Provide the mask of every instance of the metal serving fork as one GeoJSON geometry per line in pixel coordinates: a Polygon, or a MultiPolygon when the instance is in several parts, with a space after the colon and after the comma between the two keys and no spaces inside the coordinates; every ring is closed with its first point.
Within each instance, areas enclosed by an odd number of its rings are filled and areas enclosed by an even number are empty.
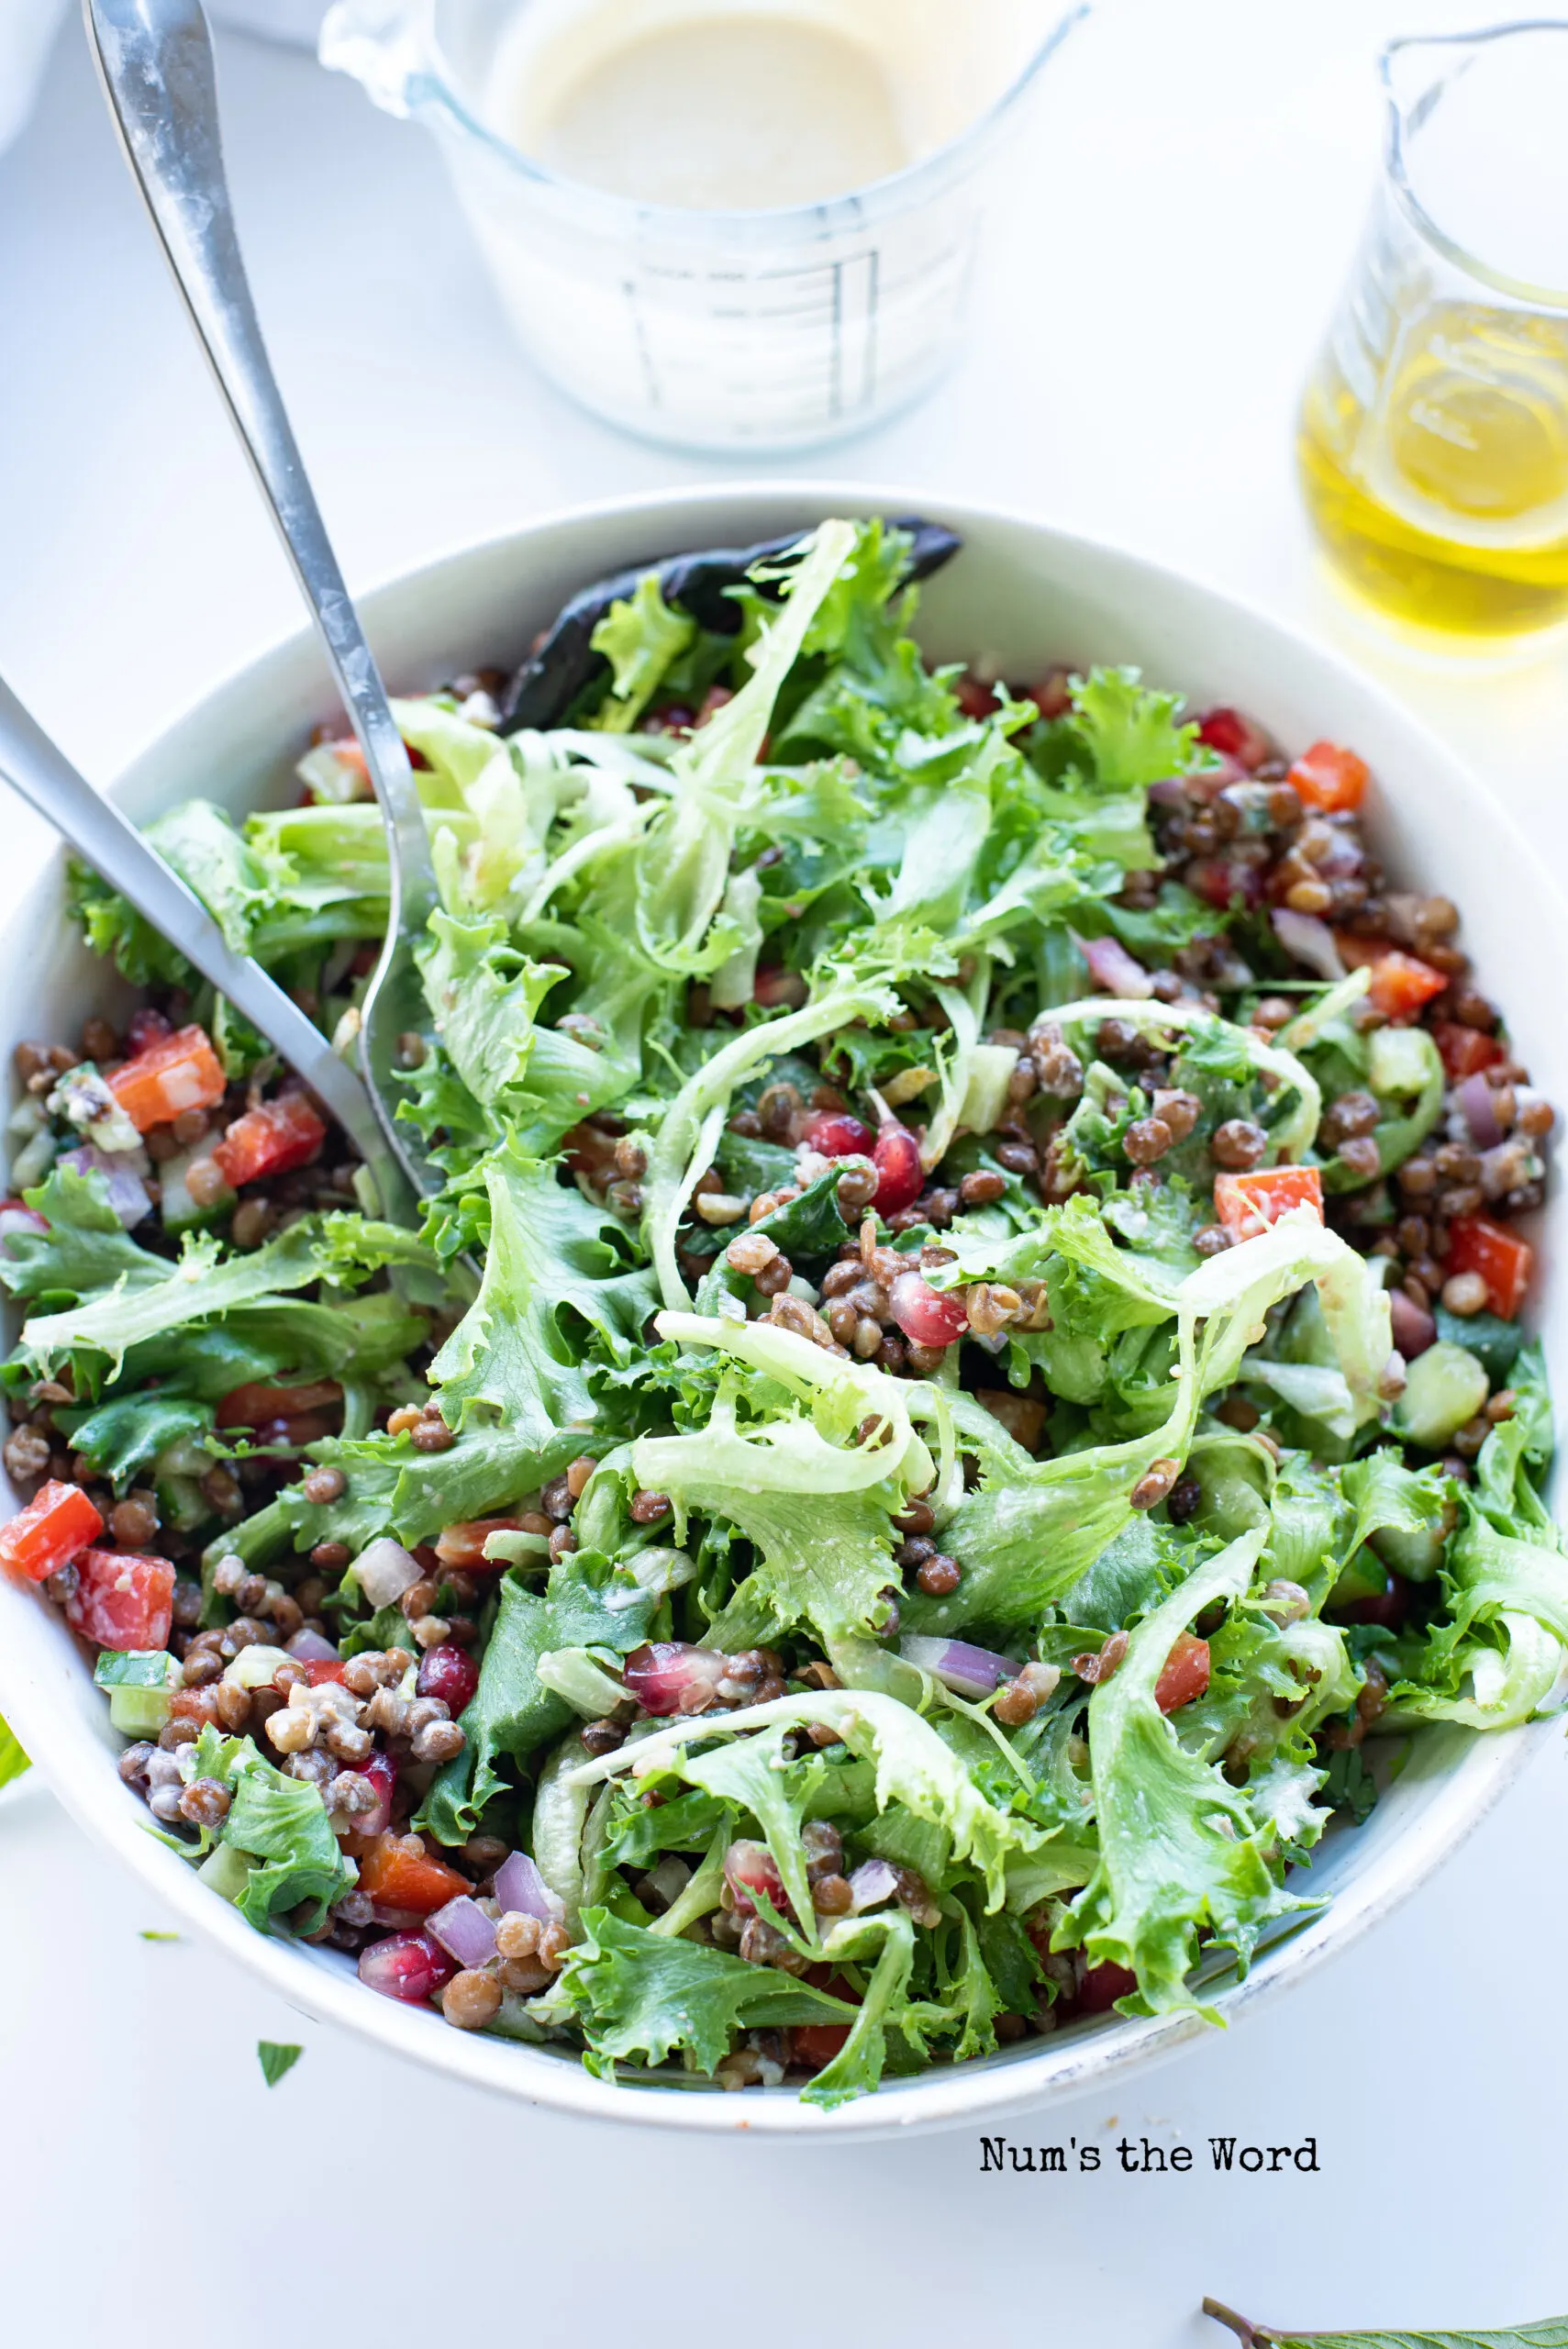
{"type": "Polygon", "coordinates": [[[386,941],[364,997],[357,1052],[389,1152],[416,1193],[428,1193],[438,1183],[408,1123],[395,1123],[399,1040],[428,1019],[412,953],[439,897],[417,785],[377,668],[328,540],[265,350],[237,238],[222,157],[211,42],[200,0],[83,0],[91,46],[132,173],[311,611],[384,819],[392,888],[386,941]]]}

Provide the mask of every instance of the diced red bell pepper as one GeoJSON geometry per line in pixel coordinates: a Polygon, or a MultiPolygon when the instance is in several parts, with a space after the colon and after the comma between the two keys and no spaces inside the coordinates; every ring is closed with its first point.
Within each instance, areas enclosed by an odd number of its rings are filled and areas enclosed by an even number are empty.
{"type": "MultiPolygon", "coordinates": [[[[847,2024],[821,2023],[795,2026],[790,2034],[791,2057],[797,2065],[820,2070],[840,2053],[849,2037],[851,2026],[847,2024]]],[[[862,2002],[860,1995],[849,1982],[824,1965],[806,1967],[804,1979],[811,1986],[858,2008],[862,2002]]]]}
{"type": "Polygon", "coordinates": [[[418,1835],[399,1836],[390,1833],[380,1836],[361,1862],[358,1888],[381,1906],[425,1917],[473,1889],[468,1879],[428,1854],[418,1835]]]}
{"type": "Polygon", "coordinates": [[[187,1110],[211,1108],[223,1099],[227,1082],[221,1064],[204,1029],[193,1024],[148,1045],[106,1080],[117,1102],[140,1133],[165,1124],[187,1110]]]}
{"type": "Polygon", "coordinates": [[[505,1561],[486,1559],[483,1545],[492,1532],[519,1531],[519,1520],[508,1516],[458,1522],[443,1530],[433,1547],[436,1564],[464,1573],[502,1572],[505,1561]]]}
{"type": "Polygon", "coordinates": [[[1210,1675],[1210,1653],[1208,1642],[1184,1631],[1170,1650],[1156,1684],[1155,1698],[1160,1709],[1166,1714],[1206,1695],[1210,1675]]]}
{"type": "Polygon", "coordinates": [[[849,2038],[851,2025],[820,2024],[796,2025],[791,2032],[791,2053],[794,2062],[803,2067],[817,2070],[823,2068],[841,2052],[849,2038]]]}
{"type": "Polygon", "coordinates": [[[216,1422],[219,1430],[239,1427],[255,1429],[274,1420],[294,1419],[304,1413],[325,1410],[342,1403],[342,1388],[336,1381],[325,1380],[295,1386],[247,1384],[228,1392],[217,1407],[216,1422]]]}
{"type": "Polygon", "coordinates": [[[1465,1078],[1502,1063],[1508,1056],[1503,1044],[1494,1034],[1453,1021],[1433,1020],[1432,1031],[1446,1074],[1451,1083],[1460,1083],[1465,1078]]]}
{"type": "Polygon", "coordinates": [[[1198,725],[1198,739],[1207,747],[1236,762],[1251,773],[1270,755],[1271,744],[1262,729],[1234,707],[1222,706],[1209,710],[1198,725]]]}
{"type": "Polygon", "coordinates": [[[74,1559],[77,1585],[66,1602],[66,1616],[73,1630],[100,1647],[130,1653],[166,1648],[171,1632],[174,1572],[172,1563],[155,1556],[88,1548],[74,1559]]]}
{"type": "Polygon", "coordinates": [[[0,1531],[0,1565],[20,1578],[39,1583],[76,1557],[104,1531],[104,1519],[84,1491],[75,1485],[52,1480],[43,1486],[32,1500],[0,1531]]]}
{"type": "Polygon", "coordinates": [[[1371,775],[1365,763],[1358,755],[1324,740],[1312,744],[1292,766],[1287,778],[1306,805],[1321,812],[1342,812],[1360,807],[1371,775]]]}
{"type": "Polygon", "coordinates": [[[249,1182],[291,1171],[316,1158],[327,1136],[326,1124],[301,1093],[289,1093],[261,1103],[231,1123],[210,1154],[227,1184],[237,1189],[249,1182]]]}
{"type": "Polygon", "coordinates": [[[1214,1197],[1216,1215],[1221,1224],[1240,1238],[1253,1237],[1277,1220],[1287,1210],[1303,1206],[1312,1208],[1320,1222],[1323,1219],[1323,1191],[1318,1169],[1291,1164],[1241,1173],[1222,1173],[1215,1178],[1214,1197]]]}
{"type": "Polygon", "coordinates": [[[1442,1264],[1446,1275],[1477,1272],[1486,1284],[1490,1310],[1505,1319],[1516,1319],[1528,1290],[1533,1268],[1534,1251],[1530,1244],[1507,1227],[1479,1215],[1456,1219],[1450,1227],[1448,1251],[1442,1264]]]}
{"type": "Polygon", "coordinates": [[[1390,1021],[1407,1022],[1416,1018],[1427,1003],[1449,985],[1446,975],[1419,959],[1395,948],[1379,956],[1372,964],[1368,996],[1373,1007],[1390,1021]]]}
{"type": "Polygon", "coordinates": [[[301,1667],[305,1673],[306,1685],[315,1687],[328,1683],[342,1684],[348,1664],[342,1658],[311,1658],[301,1660],[301,1667]]]}

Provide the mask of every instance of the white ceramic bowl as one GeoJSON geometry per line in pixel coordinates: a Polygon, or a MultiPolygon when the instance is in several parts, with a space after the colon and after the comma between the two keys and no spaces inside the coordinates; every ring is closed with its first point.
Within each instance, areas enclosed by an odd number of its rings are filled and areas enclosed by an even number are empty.
{"type": "MultiPolygon", "coordinates": [[[[1137,662],[1151,681],[1183,689],[1195,705],[1230,700],[1254,713],[1289,746],[1324,736],[1355,746],[1378,778],[1372,824],[1381,854],[1401,881],[1456,896],[1482,984],[1499,997],[1537,1081],[1558,1101],[1568,1099],[1568,1029],[1562,1019],[1561,903],[1525,841],[1473,782],[1394,704],[1332,658],[1215,593],[1142,560],[1050,529],[910,492],[803,484],[710,488],[579,511],[435,562],[367,597],[364,609],[383,667],[395,686],[417,691],[475,665],[510,665],[574,588],[626,564],[681,549],[749,542],[839,513],[924,511],[960,531],[966,549],[925,592],[920,637],[940,657],[995,655],[1004,674],[1029,675],[1057,658],[1137,662]]],[[[451,2030],[437,2014],[381,1998],[360,1986],[350,1960],[257,1933],[146,1831],[146,1807],[118,1781],[106,1709],[62,1620],[36,1594],[0,1582],[0,1705],[71,1813],[181,1915],[304,2010],[477,2085],[564,2111],[690,2131],[745,2131],[755,2136],[863,2137],[989,2118],[1110,2082],[1188,2043],[1209,2028],[1190,2017],[1097,2022],[904,2082],[831,2114],[801,2104],[792,2090],[744,2093],[616,2086],[591,2077],[574,2058],[451,2030]]],[[[1415,1740],[1408,1765],[1361,1831],[1333,1837],[1310,1876],[1329,1905],[1216,2000],[1231,2021],[1349,1943],[1423,1880],[1507,1787],[1529,1758],[1540,1729],[1496,1736],[1432,1730],[1415,1740]]],[[[195,792],[217,797],[236,813],[291,797],[290,768],[311,726],[334,711],[315,642],[303,633],[217,690],[122,778],[115,796],[139,819],[195,792]]],[[[60,870],[6,908],[0,951],[6,1047],[26,1035],[67,1036],[105,999],[107,982],[63,917],[60,870]]],[[[1550,1230],[1537,1302],[1560,1392],[1568,1381],[1550,1230]]]]}

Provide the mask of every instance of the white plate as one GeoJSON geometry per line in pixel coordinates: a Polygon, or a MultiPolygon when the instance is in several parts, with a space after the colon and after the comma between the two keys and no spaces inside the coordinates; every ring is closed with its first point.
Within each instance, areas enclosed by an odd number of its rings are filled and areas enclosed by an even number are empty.
{"type": "MultiPolygon", "coordinates": [[[[961,532],[966,550],[925,592],[919,634],[939,657],[994,655],[1003,674],[1029,675],[1059,659],[1137,662],[1151,681],[1184,690],[1194,703],[1236,702],[1296,747],[1323,736],[1357,748],[1378,778],[1371,825],[1380,852],[1402,884],[1446,892],[1459,900],[1481,984],[1503,1003],[1522,1055],[1551,1098],[1568,1101],[1562,904],[1524,839],[1451,756],[1385,696],[1321,651],[1203,586],[1123,551],[922,493],[798,483],[709,488],[584,509],[437,562],[364,599],[381,663],[395,688],[418,691],[474,665],[510,666],[573,590],[623,565],[683,549],[750,542],[837,514],[925,512],[961,532]]],[[[118,1782],[106,1707],[61,1619],[35,1593],[0,1586],[0,1705],[67,1809],[174,1909],[304,2009],[474,2084],[564,2111],[688,2130],[842,2139],[973,2121],[1108,2083],[1201,2037],[1209,2027],[1190,2017],[1098,2022],[905,2082],[829,2114],[802,2104],[794,2094],[630,2087],[593,2079],[573,2058],[452,2030],[433,2010],[406,2008],[361,1988],[348,1960],[256,1933],[148,1833],[146,1807],[118,1782]]],[[[1505,1790],[1532,1753],[1540,1728],[1502,1736],[1431,1730],[1413,1742],[1408,1765],[1362,1830],[1335,1837],[1311,1876],[1329,1905],[1216,2000],[1231,2021],[1344,1946],[1421,1883],[1505,1790]]],[[[291,766],[312,725],[336,713],[319,654],[303,633],[217,690],[124,776],[114,796],[139,819],[197,792],[240,811],[292,799],[291,766]]],[[[7,1038],[68,1036],[106,996],[106,979],[63,917],[60,871],[6,907],[0,957],[7,1038]]],[[[1555,1382],[1566,1379],[1553,1250],[1547,1237],[1537,1300],[1555,1382]]]]}

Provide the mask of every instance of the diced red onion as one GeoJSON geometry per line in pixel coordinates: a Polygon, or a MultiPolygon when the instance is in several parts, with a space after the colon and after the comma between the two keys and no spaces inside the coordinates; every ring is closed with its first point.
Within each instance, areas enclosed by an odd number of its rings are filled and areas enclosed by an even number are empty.
{"type": "Polygon", "coordinates": [[[462,1967],[478,1968],[487,1965],[496,1954],[495,1923],[471,1896],[463,1895],[453,1898],[427,1919],[427,1929],[462,1967]]]}
{"type": "Polygon", "coordinates": [[[391,1826],[393,1803],[397,1774],[396,1765],[390,1754],[382,1749],[375,1749],[356,1767],[357,1774],[368,1779],[376,1789],[379,1798],[375,1809],[367,1814],[358,1814],[354,1822],[357,1832],[367,1838],[385,1833],[391,1826]]]}
{"type": "Polygon", "coordinates": [[[1347,974],[1331,930],[1320,918],[1284,907],[1273,909],[1271,919],[1279,941],[1292,956],[1326,981],[1336,982],[1347,974]]]}
{"type": "Polygon", "coordinates": [[[287,1653],[297,1661],[306,1662],[336,1660],[339,1655],[339,1648],[321,1634],[307,1628],[302,1628],[284,1643],[287,1653]]]}
{"type": "Polygon", "coordinates": [[[929,1673],[959,1694],[977,1700],[990,1696],[1000,1681],[1014,1677],[1023,1668],[1020,1661],[961,1642],[910,1635],[900,1641],[900,1652],[904,1658],[929,1673]]]}
{"type": "Polygon", "coordinates": [[[658,1716],[704,1709],[700,1698],[705,1691],[709,1701],[728,1667],[727,1658],[717,1652],[684,1642],[646,1643],[627,1656],[623,1676],[627,1692],[649,1713],[658,1716]]]}
{"type": "Polygon", "coordinates": [[[1435,1342],[1437,1332],[1434,1317],[1400,1289],[1389,1293],[1392,1332],[1395,1347],[1407,1364],[1435,1342]]]}
{"type": "Polygon", "coordinates": [[[1168,808],[1183,806],[1187,800],[1186,785],[1184,777],[1173,776],[1160,779],[1148,786],[1147,796],[1151,804],[1168,808]]]}
{"type": "Polygon", "coordinates": [[[359,1978],[369,1987],[402,2002],[423,2003],[448,1981],[457,1969],[447,1951],[424,1930],[399,1932],[361,1950],[358,1963],[359,1978]]]}
{"type": "Polygon", "coordinates": [[[1504,1133],[1496,1116],[1494,1093],[1485,1073],[1477,1072],[1465,1078],[1457,1088],[1457,1101],[1475,1144],[1481,1151],[1495,1148],[1504,1141],[1504,1133]]]}
{"type": "Polygon", "coordinates": [[[46,1233],[50,1227],[44,1217],[20,1205],[9,1205],[0,1208],[0,1243],[13,1234],[28,1233],[46,1233]]]}
{"type": "Polygon", "coordinates": [[[894,1897],[897,1891],[898,1878],[893,1866],[884,1859],[873,1858],[863,1863],[854,1870],[849,1879],[851,1897],[851,1911],[857,1915],[894,1897]]]}
{"type": "Polygon", "coordinates": [[[495,1898],[503,1913],[517,1912],[529,1915],[545,1923],[561,1921],[564,1915],[563,1903],[547,1887],[531,1856],[515,1850],[496,1871],[494,1881],[495,1898]]]}
{"type": "Polygon", "coordinates": [[[354,1563],[355,1579],[365,1600],[374,1610],[395,1603],[412,1585],[421,1579],[422,1570],[408,1551],[388,1536],[372,1542],[354,1563]]]}
{"type": "Polygon", "coordinates": [[[1073,942],[1087,964],[1092,980],[1097,988],[1124,999],[1146,999],[1152,995],[1153,982],[1149,971],[1131,955],[1113,935],[1085,941],[1072,932],[1073,942]]]}
{"type": "Polygon", "coordinates": [[[940,1292],[932,1287],[917,1270],[896,1275],[889,1292],[892,1315],[905,1335],[915,1343],[940,1350],[954,1342],[968,1328],[967,1309],[962,1297],[954,1292],[940,1292]]]}
{"type": "Polygon", "coordinates": [[[139,1168],[139,1153],[105,1152],[94,1144],[86,1144],[62,1154],[58,1163],[84,1176],[94,1170],[105,1175],[109,1205],[123,1228],[131,1230],[151,1212],[151,1201],[139,1168]]]}
{"type": "Polygon", "coordinates": [[[723,1860],[724,1874],[733,1897],[735,1912],[742,1916],[757,1915],[754,1895],[761,1892],[781,1916],[789,1913],[782,1876],[766,1843],[742,1838],[728,1845],[723,1860]]]}

